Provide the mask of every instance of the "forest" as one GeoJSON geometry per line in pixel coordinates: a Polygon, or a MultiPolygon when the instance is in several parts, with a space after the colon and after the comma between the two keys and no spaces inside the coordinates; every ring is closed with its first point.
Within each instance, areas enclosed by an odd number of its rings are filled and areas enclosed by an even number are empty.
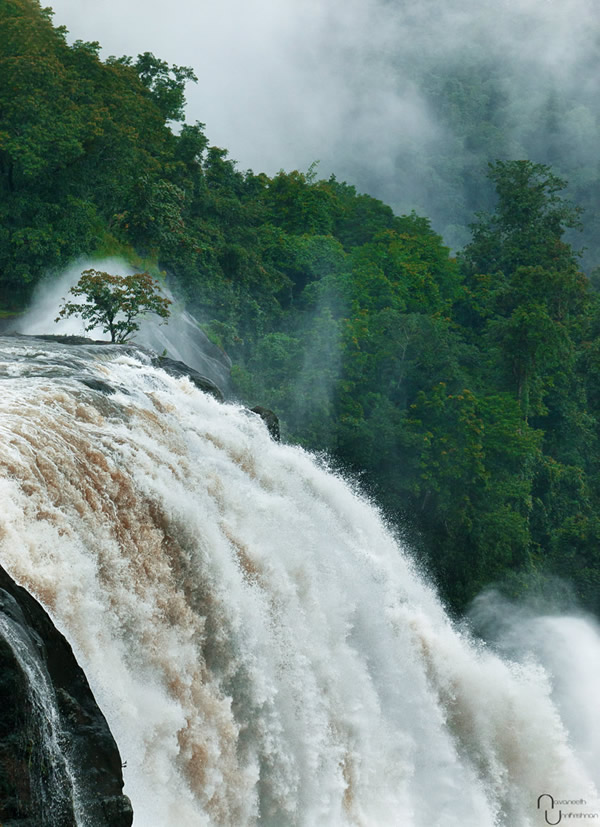
{"type": "Polygon", "coordinates": [[[600,375],[600,302],[595,286],[594,232],[586,232],[585,273],[576,233],[595,217],[593,178],[577,182],[582,204],[571,200],[562,174],[568,146],[527,160],[503,155],[502,144],[478,133],[480,93],[471,74],[456,66],[451,93],[435,92],[465,124],[478,162],[452,174],[491,194],[487,211],[461,217],[470,240],[459,253],[452,252],[424,214],[395,215],[390,207],[333,176],[321,181],[316,163],[305,171],[281,171],[273,176],[238,169],[226,149],[211,145],[202,123],[184,123],[185,86],[196,78],[189,67],[170,65],[152,54],[101,59],[98,42],[67,42],[67,33],[36,0],[0,0],[0,316],[22,314],[38,285],[81,257],[121,256],[134,266],[165,278],[172,292],[201,322],[206,334],[231,357],[234,395],[246,404],[270,407],[280,417],[284,438],[323,454],[334,467],[353,478],[379,504],[420,565],[431,574],[450,610],[460,615],[483,588],[492,585],[512,596],[560,601],[566,593],[587,611],[600,612],[600,375]],[[452,100],[465,102],[458,114],[452,100]]]}

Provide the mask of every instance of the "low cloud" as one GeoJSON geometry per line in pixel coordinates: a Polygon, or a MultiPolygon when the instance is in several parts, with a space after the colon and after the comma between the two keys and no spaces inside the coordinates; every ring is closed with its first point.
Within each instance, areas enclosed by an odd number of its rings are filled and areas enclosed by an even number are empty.
{"type": "Polygon", "coordinates": [[[489,126],[489,153],[547,161],[543,121],[552,106],[552,94],[571,100],[567,118],[562,105],[560,146],[569,146],[571,168],[583,167],[596,157],[597,119],[595,93],[599,66],[597,12],[593,0],[343,0],[225,0],[218,4],[173,0],[167,9],[163,3],[134,0],[89,4],[74,0],[54,0],[55,23],[67,25],[73,38],[100,40],[105,55],[151,51],[171,62],[194,66],[199,84],[188,87],[188,121],[204,121],[212,143],[228,148],[241,167],[274,174],[279,168],[306,170],[314,160],[320,160],[319,175],[332,173],[389,203],[400,212],[415,208],[430,215],[440,232],[453,224],[453,215],[470,210],[469,203],[445,203],[444,190],[456,189],[458,201],[465,168],[474,180],[485,169],[471,170],[474,151],[451,107],[458,105],[445,85],[455,75],[473,95],[471,118],[486,118],[486,108],[495,112],[489,126]],[[470,87],[469,75],[485,83],[479,88],[470,87]]]}

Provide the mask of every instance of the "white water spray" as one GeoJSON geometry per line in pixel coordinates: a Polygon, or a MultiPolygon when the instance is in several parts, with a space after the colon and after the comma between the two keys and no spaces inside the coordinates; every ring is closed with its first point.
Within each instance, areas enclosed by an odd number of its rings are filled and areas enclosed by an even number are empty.
{"type": "MultiPolygon", "coordinates": [[[[591,818],[600,808],[596,799],[598,734],[569,732],[573,715],[560,715],[551,673],[538,662],[503,660],[455,629],[431,589],[421,580],[373,507],[299,448],[274,444],[260,419],[239,407],[222,405],[186,380],[169,377],[133,347],[65,346],[45,341],[0,340],[0,499],[0,562],[44,604],[73,647],[127,762],[125,791],[133,801],[136,827],[172,827],[204,825],[291,827],[442,827],[532,827],[544,823],[537,797],[547,792],[557,800],[584,799],[591,818]],[[99,378],[116,390],[112,396],[88,388],[80,379],[99,378]]],[[[596,630],[583,622],[576,630],[564,622],[556,644],[568,651],[575,633],[598,659],[600,644],[596,630]]],[[[577,696],[561,690],[564,709],[572,702],[595,705],[600,676],[596,668],[585,674],[590,690],[577,696]]]]}

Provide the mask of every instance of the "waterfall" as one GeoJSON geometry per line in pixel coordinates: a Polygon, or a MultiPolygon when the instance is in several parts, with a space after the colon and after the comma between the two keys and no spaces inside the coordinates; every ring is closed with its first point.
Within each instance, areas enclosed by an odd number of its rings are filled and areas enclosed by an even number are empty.
{"type": "Polygon", "coordinates": [[[194,827],[202,825],[289,827],[432,827],[532,827],[569,810],[592,819],[600,816],[598,746],[600,735],[574,725],[573,702],[593,722],[600,681],[599,668],[572,670],[565,660],[577,637],[581,658],[598,667],[600,640],[594,624],[582,618],[552,619],[540,645],[499,655],[450,622],[440,602],[376,510],[356,489],[298,447],[275,444],[259,418],[236,404],[223,405],[182,378],[168,376],[132,345],[71,347],[51,341],[0,338],[0,563],[41,601],[73,647],[126,761],[125,790],[133,802],[136,827],[194,827]],[[571,681],[588,681],[586,692],[575,691],[571,681]],[[552,676],[552,664],[568,673],[552,676]]]}
{"type": "MultiPolygon", "coordinates": [[[[91,827],[85,819],[84,809],[80,802],[77,780],[67,736],[64,730],[53,686],[33,640],[25,632],[23,626],[6,614],[0,612],[0,637],[10,649],[24,676],[31,721],[30,730],[38,736],[28,743],[30,776],[27,783],[31,783],[32,800],[40,820],[39,827],[91,827]]],[[[1,599],[5,600],[9,597],[3,592],[1,599]]]]}

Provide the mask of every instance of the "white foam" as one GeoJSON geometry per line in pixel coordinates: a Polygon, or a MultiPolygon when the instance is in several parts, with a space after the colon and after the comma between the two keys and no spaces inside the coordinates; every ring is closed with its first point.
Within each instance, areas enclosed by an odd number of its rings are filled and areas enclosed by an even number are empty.
{"type": "MultiPolygon", "coordinates": [[[[0,406],[1,563],[42,601],[71,641],[127,762],[125,787],[133,802],[136,827],[178,827],[182,825],[252,825],[458,827],[525,827],[540,824],[536,801],[541,793],[595,801],[597,730],[584,743],[572,735],[573,722],[553,698],[549,664],[503,660],[454,629],[431,588],[421,580],[376,511],[345,482],[320,467],[302,449],[273,443],[259,418],[200,393],[187,379],[174,379],[119,348],[85,348],[72,372],[86,371],[121,390],[111,397],[89,389],[68,373],[69,352],[60,345],[42,343],[17,376],[4,378],[0,406]],[[65,376],[55,380],[47,372],[54,359],[65,376]]],[[[556,638],[555,648],[570,649],[572,634],[583,640],[595,681],[600,648],[595,630],[585,624],[556,638]]],[[[595,722],[595,693],[589,690],[573,698],[595,722]]],[[[31,347],[0,341],[0,366],[15,362],[15,349],[31,347]]]]}

